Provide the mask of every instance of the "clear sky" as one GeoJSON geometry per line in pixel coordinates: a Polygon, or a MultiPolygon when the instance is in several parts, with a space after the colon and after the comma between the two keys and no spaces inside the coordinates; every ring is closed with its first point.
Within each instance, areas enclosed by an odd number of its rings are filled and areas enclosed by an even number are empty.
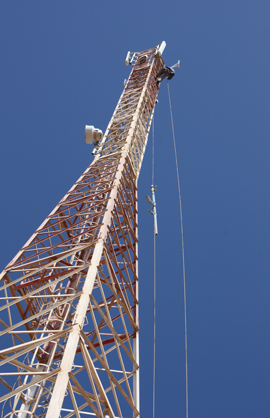
{"type": "MultiPolygon", "coordinates": [[[[270,1],[250,0],[107,1],[78,0],[74,1],[0,1],[1,92],[1,219],[1,270],[7,264],[91,162],[91,149],[84,144],[84,125],[91,124],[105,131],[130,71],[124,64],[127,50],[140,51],[152,47],[165,40],[167,44],[163,57],[167,66],[181,60],[181,65],[170,85],[181,180],[186,263],[189,383],[189,418],[270,418],[270,335],[269,331],[270,251],[270,168],[269,123],[270,93],[270,1]]],[[[180,226],[177,185],[167,90],[165,80],[161,86],[155,117],[155,178],[159,233],[157,240],[157,353],[156,380],[156,418],[185,417],[185,376],[183,295],[180,226]]],[[[152,417],[153,299],[153,223],[145,197],[151,185],[151,145],[149,141],[139,181],[139,233],[141,417],[152,417]]]]}

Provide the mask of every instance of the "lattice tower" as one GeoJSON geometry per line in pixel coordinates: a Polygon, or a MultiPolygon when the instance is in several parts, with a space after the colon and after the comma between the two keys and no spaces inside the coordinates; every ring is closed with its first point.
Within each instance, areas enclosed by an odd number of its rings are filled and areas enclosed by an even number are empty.
{"type": "Polygon", "coordinates": [[[0,366],[1,400],[3,407],[3,416],[24,418],[35,417],[59,418],[94,416],[99,417],[135,417],[139,415],[138,302],[137,182],[144,154],[158,92],[155,76],[164,64],[155,47],[135,55],[134,66],[105,133],[96,157],[87,169],[4,270],[1,276],[1,337],[0,366]]]}

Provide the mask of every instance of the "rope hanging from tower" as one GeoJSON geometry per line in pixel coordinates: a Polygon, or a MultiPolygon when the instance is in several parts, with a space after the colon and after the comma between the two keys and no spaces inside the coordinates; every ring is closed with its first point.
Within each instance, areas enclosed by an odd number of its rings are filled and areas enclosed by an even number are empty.
{"type": "MultiPolygon", "coordinates": [[[[175,135],[172,109],[169,86],[168,80],[172,78],[174,74],[171,77],[166,74],[159,79],[157,78],[158,85],[165,78],[167,78],[168,95],[170,111],[172,130],[175,158],[177,178],[180,214],[182,254],[183,278],[184,308],[185,338],[185,373],[186,377],[185,381],[186,393],[186,418],[188,418],[188,372],[187,349],[187,319],[186,296],[186,281],[185,268],[184,245],[183,224],[182,205],[178,164],[175,135]]],[[[154,326],[153,335],[153,408],[153,418],[155,418],[155,397],[156,375],[156,235],[158,234],[157,221],[157,216],[155,194],[156,189],[154,186],[154,118],[153,116],[152,127],[152,183],[151,187],[152,199],[148,196],[146,196],[147,203],[152,204],[152,209],[148,211],[150,214],[154,215],[154,283],[154,321],[153,328],[154,326]]],[[[163,67],[171,69],[176,67],[180,67],[180,60],[178,63],[171,67],[163,67]]]]}
{"type": "Polygon", "coordinates": [[[182,205],[180,183],[178,164],[177,152],[176,148],[175,133],[174,129],[173,116],[171,102],[169,84],[167,80],[168,95],[170,110],[172,129],[173,139],[175,158],[177,177],[178,187],[179,203],[180,215],[181,229],[182,251],[182,255],[183,277],[183,282],[184,304],[184,311],[185,333],[185,360],[186,382],[186,418],[188,418],[188,370],[187,347],[187,319],[186,296],[186,280],[185,267],[184,244],[183,226],[182,205]]]}

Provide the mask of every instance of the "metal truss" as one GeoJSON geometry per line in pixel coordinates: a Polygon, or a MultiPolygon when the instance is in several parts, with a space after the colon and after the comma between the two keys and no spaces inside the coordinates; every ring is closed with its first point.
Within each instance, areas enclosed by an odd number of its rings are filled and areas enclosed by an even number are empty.
{"type": "Polygon", "coordinates": [[[1,274],[1,328],[0,373],[2,417],[45,417],[49,418],[94,416],[99,417],[135,417],[139,415],[138,312],[138,292],[137,183],[158,92],[155,76],[164,63],[155,48],[139,53],[94,161],[45,220],[1,274]]]}

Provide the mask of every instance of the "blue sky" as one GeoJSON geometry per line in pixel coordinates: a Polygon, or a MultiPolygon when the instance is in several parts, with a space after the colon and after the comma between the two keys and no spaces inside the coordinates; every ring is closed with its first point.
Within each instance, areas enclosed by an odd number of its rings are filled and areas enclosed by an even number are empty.
{"type": "MultiPolygon", "coordinates": [[[[237,0],[201,1],[89,1],[1,1],[0,5],[1,91],[1,219],[1,268],[7,264],[91,162],[91,149],[84,144],[84,125],[91,124],[105,131],[130,71],[124,64],[127,50],[140,51],[152,47],[165,40],[167,44],[163,57],[166,64],[171,65],[181,59],[181,65],[170,85],[179,163],[182,197],[186,262],[189,383],[189,418],[266,418],[270,416],[269,304],[270,256],[270,191],[269,101],[270,93],[270,3],[266,1],[237,0]]],[[[157,240],[157,327],[156,418],[185,416],[184,322],[180,226],[176,175],[167,89],[163,81],[155,114],[155,178],[159,233],[157,240]]],[[[153,290],[153,224],[145,198],[151,185],[151,145],[149,141],[139,181],[139,227],[141,416],[152,416],[153,290]]]]}

